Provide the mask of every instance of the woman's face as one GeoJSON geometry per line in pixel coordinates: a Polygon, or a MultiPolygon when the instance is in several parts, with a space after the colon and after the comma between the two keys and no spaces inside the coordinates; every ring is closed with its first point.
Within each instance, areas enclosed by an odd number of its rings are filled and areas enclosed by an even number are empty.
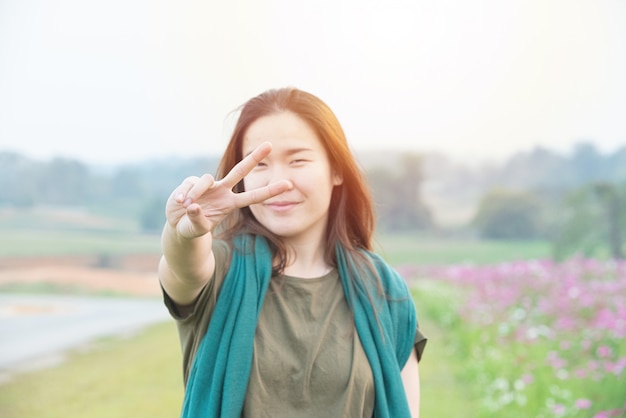
{"type": "Polygon", "coordinates": [[[245,190],[252,190],[282,179],[290,180],[293,185],[292,189],[264,202],[250,206],[251,211],[258,221],[272,233],[293,244],[309,243],[313,240],[323,240],[326,226],[331,195],[334,186],[341,184],[342,180],[330,166],[327,154],[320,140],[312,128],[296,114],[289,112],[282,112],[260,118],[250,125],[243,139],[243,156],[247,155],[259,145],[266,141],[272,143],[272,152],[249,173],[244,179],[245,190]]]}

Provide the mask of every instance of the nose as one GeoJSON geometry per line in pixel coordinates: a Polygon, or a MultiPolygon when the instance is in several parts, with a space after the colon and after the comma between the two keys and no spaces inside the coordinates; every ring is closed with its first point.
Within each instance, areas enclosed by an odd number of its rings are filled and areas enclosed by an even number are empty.
{"type": "Polygon", "coordinates": [[[283,164],[273,164],[269,167],[268,174],[267,184],[271,184],[279,181],[286,180],[291,181],[290,174],[288,168],[283,164]]]}
{"type": "Polygon", "coordinates": [[[265,163],[268,164],[257,170],[254,170],[243,178],[244,190],[250,190],[261,187],[264,187],[283,180],[286,180],[293,184],[288,168],[281,164],[273,163],[265,163]]]}

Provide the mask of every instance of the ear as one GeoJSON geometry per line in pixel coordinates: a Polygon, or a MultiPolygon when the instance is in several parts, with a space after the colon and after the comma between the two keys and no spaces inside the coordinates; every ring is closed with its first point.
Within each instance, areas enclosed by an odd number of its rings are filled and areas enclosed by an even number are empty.
{"type": "Polygon", "coordinates": [[[343,175],[335,170],[333,170],[332,174],[332,178],[333,186],[339,186],[339,185],[343,184],[343,175]]]}

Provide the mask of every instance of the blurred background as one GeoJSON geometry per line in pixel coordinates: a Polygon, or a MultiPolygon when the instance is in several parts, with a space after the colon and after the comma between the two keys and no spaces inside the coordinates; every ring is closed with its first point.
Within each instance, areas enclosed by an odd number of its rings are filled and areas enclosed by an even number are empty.
{"type": "MultiPolygon", "coordinates": [[[[282,0],[221,2],[29,0],[0,0],[0,297],[0,326],[31,336],[64,325],[44,322],[74,312],[82,322],[81,335],[95,319],[121,312],[118,304],[91,317],[82,309],[84,298],[150,302],[155,315],[127,313],[128,326],[114,325],[71,347],[79,352],[45,367],[25,367],[41,360],[42,352],[10,362],[10,344],[0,341],[0,416],[72,416],[90,408],[90,416],[177,415],[182,393],[177,333],[160,304],[156,272],[166,196],[187,176],[214,172],[241,104],[270,87],[296,86],[320,97],[335,111],[373,190],[378,216],[377,248],[410,280],[431,341],[423,367],[423,416],[487,416],[507,410],[507,416],[622,416],[626,393],[592,394],[580,372],[584,367],[567,364],[529,380],[532,371],[561,359],[585,357],[604,370],[605,389],[624,379],[626,310],[622,302],[581,301],[577,295],[626,292],[622,266],[626,214],[626,2],[619,0],[566,0],[321,1],[305,3],[282,0]],[[579,341],[561,329],[564,320],[544,311],[536,319],[524,302],[552,294],[525,275],[518,280],[536,284],[511,298],[490,336],[457,334],[483,323],[461,314],[478,289],[493,288],[517,277],[514,273],[498,276],[504,262],[560,285],[550,290],[568,296],[569,320],[588,330],[599,326],[600,317],[613,321],[604,334],[579,341]],[[501,346],[502,327],[518,328],[521,321],[538,321],[530,329],[550,328],[535,356],[515,364],[535,365],[512,376],[510,363],[469,370],[460,355],[491,360],[498,355],[462,351],[482,340],[501,346]],[[472,270],[462,293],[447,269],[460,266],[493,270],[472,270]],[[73,391],[45,394],[49,382],[60,379],[73,391]],[[590,260],[612,266],[608,272],[589,265],[590,260]],[[78,397],[75,388],[86,386],[97,388],[78,397]],[[148,391],[150,402],[137,401],[148,391]],[[458,382],[474,382],[470,390],[458,382]],[[580,273],[580,282],[567,281],[580,273]],[[45,414],[36,405],[49,405],[45,414]],[[433,400],[450,399],[444,406],[433,400]]],[[[53,346],[40,340],[22,344],[53,346]]]]}

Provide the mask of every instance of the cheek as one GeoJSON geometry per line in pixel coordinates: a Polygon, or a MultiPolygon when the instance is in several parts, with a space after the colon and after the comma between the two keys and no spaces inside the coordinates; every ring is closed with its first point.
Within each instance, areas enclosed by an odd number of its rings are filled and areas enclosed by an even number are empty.
{"type": "Polygon", "coordinates": [[[243,184],[245,192],[246,191],[253,190],[260,187],[264,186],[267,183],[261,175],[257,174],[248,174],[243,180],[243,184]]]}
{"type": "Polygon", "coordinates": [[[330,195],[334,186],[331,178],[323,171],[312,172],[304,174],[292,180],[298,189],[304,191],[308,194],[313,194],[323,199],[326,194],[330,195]]]}

